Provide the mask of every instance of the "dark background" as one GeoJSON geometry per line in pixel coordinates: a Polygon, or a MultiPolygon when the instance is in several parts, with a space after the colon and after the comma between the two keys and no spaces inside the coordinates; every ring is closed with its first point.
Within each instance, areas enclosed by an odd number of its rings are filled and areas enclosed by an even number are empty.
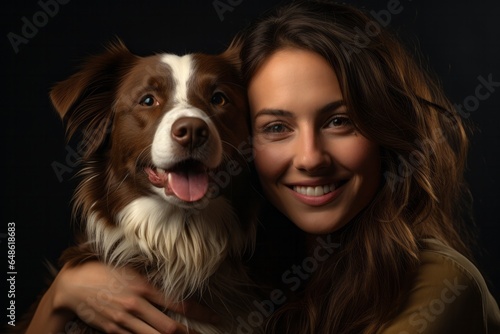
{"type": "MultiPolygon", "coordinates": [[[[225,48],[234,34],[251,20],[279,1],[224,0],[216,1],[69,1],[54,8],[55,0],[5,2],[1,11],[2,58],[1,67],[1,179],[2,199],[0,241],[2,284],[6,283],[7,261],[7,222],[16,222],[16,311],[18,317],[42,288],[45,271],[43,264],[44,259],[55,261],[62,250],[70,243],[69,204],[74,185],[70,173],[64,173],[60,181],[51,166],[55,161],[64,164],[71,151],[64,141],[62,126],[48,99],[48,91],[53,84],[69,76],[87,55],[101,52],[106,44],[117,37],[121,38],[134,54],[145,55],[163,51],[177,53],[199,52],[217,53],[225,48]],[[39,24],[36,31],[24,29],[25,34],[31,35],[16,53],[8,37],[9,32],[23,36],[23,27],[34,20],[39,24]],[[222,3],[229,7],[219,16],[214,6],[222,3]],[[52,4],[49,15],[43,13],[43,3],[52,4]]],[[[480,77],[500,83],[500,4],[496,1],[432,1],[400,0],[401,13],[391,15],[390,26],[411,49],[420,52],[432,71],[436,73],[453,102],[459,104],[473,100],[480,77]]],[[[488,279],[496,298],[500,300],[500,222],[497,211],[499,207],[500,154],[500,87],[494,87],[489,97],[480,101],[468,119],[478,128],[473,138],[467,177],[475,200],[474,212],[478,227],[479,237],[478,265],[488,279]]],[[[379,13],[396,0],[346,1],[379,13]]],[[[8,289],[2,287],[0,300],[5,302],[8,289]]],[[[6,319],[2,311],[2,326],[6,319]]]]}

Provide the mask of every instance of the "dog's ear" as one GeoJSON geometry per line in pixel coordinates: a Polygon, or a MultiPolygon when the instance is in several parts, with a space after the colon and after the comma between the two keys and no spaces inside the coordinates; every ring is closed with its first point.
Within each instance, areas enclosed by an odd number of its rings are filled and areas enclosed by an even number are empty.
{"type": "Polygon", "coordinates": [[[83,65],[79,71],[67,79],[56,84],[50,92],[50,97],[53,105],[65,123],[68,140],[78,131],[82,132],[85,145],[84,158],[95,152],[104,141],[109,133],[113,117],[113,108],[116,91],[121,79],[128,69],[137,61],[138,57],[132,54],[120,40],[111,44],[104,53],[89,58],[83,65]]]}
{"type": "Polygon", "coordinates": [[[221,55],[221,57],[222,57],[227,61],[239,72],[241,67],[240,52],[243,41],[243,37],[240,35],[236,35],[233,39],[229,46],[227,48],[221,55]]]}

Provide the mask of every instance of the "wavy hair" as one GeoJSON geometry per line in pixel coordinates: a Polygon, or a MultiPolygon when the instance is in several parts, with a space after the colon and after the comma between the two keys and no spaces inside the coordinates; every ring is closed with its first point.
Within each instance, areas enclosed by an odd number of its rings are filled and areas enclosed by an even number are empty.
{"type": "Polygon", "coordinates": [[[247,83],[267,58],[277,51],[286,48],[298,48],[314,52],[324,57],[336,72],[347,108],[358,131],[368,139],[380,145],[383,164],[382,185],[372,201],[340,234],[342,248],[322,264],[311,279],[301,298],[280,308],[268,325],[269,332],[288,333],[374,333],[394,317],[410,286],[412,277],[419,265],[419,253],[424,238],[435,238],[468,256],[470,252],[461,234],[468,219],[464,214],[470,212],[470,195],[463,176],[468,148],[467,128],[438,84],[421,63],[413,58],[390,32],[379,25],[372,17],[353,7],[321,1],[301,1],[283,6],[256,22],[233,40],[232,46],[240,55],[242,75],[247,83]]]}

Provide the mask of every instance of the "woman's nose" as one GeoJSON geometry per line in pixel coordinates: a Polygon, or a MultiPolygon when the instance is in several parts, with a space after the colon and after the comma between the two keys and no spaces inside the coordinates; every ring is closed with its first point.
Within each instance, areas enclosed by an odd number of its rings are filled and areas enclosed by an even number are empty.
{"type": "Polygon", "coordinates": [[[308,130],[310,131],[304,131],[297,139],[295,150],[294,165],[296,169],[309,173],[317,171],[330,165],[331,161],[331,158],[325,149],[321,136],[314,131],[308,130]]]}

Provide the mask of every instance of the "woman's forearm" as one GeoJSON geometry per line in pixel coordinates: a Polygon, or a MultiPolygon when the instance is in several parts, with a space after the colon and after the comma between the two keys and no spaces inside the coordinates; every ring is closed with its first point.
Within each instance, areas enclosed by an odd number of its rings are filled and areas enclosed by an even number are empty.
{"type": "Polygon", "coordinates": [[[76,317],[70,310],[58,306],[56,300],[56,290],[54,287],[55,281],[54,283],[43,296],[38,305],[25,334],[37,334],[44,333],[51,334],[64,333],[73,322],[71,321],[76,317]]]}

